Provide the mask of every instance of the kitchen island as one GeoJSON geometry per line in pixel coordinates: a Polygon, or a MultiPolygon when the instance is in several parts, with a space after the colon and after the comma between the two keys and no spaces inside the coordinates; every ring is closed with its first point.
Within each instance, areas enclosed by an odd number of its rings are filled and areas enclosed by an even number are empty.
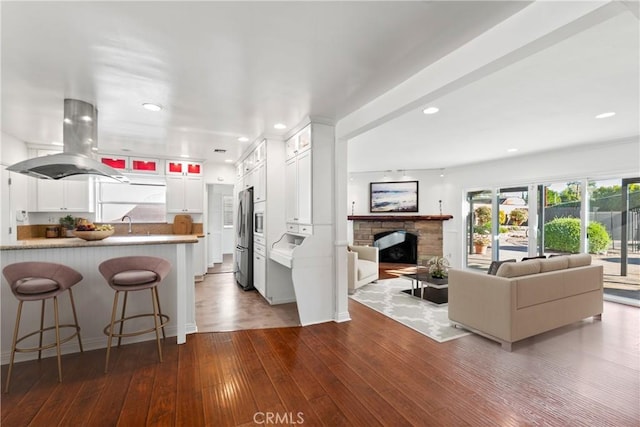
{"type": "MultiPolygon", "coordinates": [[[[166,328],[167,336],[176,336],[178,345],[186,342],[186,335],[196,332],[195,315],[194,278],[192,261],[194,244],[199,241],[196,235],[115,235],[99,241],[86,241],[79,238],[40,238],[20,240],[15,243],[0,246],[1,267],[17,262],[32,261],[43,261],[64,264],[82,273],[83,279],[73,290],[84,349],[88,350],[106,347],[107,338],[103,333],[104,326],[109,323],[114,293],[98,270],[99,264],[107,259],[124,256],[146,255],[166,258],[173,266],[170,273],[158,287],[162,311],[172,319],[166,328]]],[[[2,335],[1,340],[2,364],[8,363],[18,302],[3,276],[1,291],[1,307],[2,335]]],[[[23,309],[20,331],[34,330],[39,328],[40,303],[26,303],[23,309]]],[[[131,293],[127,302],[127,315],[150,311],[151,300],[147,293],[131,293]]],[[[72,317],[68,296],[59,297],[60,324],[71,323],[72,317]]],[[[63,353],[79,351],[77,343],[72,340],[62,346],[63,353]]],[[[131,342],[155,339],[153,333],[123,340],[125,344],[131,342]]],[[[16,361],[37,358],[37,353],[17,353],[16,361]]],[[[52,324],[52,304],[47,302],[46,325],[52,324]]],[[[42,357],[55,355],[55,349],[49,349],[42,357]]],[[[133,323],[132,330],[138,327],[133,323]]]]}

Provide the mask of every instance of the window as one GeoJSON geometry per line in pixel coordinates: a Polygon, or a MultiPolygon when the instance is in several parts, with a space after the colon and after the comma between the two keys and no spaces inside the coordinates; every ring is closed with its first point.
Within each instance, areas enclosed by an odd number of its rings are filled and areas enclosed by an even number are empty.
{"type": "Polygon", "coordinates": [[[233,215],[233,196],[229,195],[225,195],[223,198],[223,227],[232,227],[234,218],[233,215]]]}
{"type": "Polygon", "coordinates": [[[166,186],[156,179],[155,182],[126,184],[120,183],[102,182],[97,184],[97,208],[96,221],[101,222],[120,222],[124,215],[128,215],[133,222],[166,222],[166,186]]]}

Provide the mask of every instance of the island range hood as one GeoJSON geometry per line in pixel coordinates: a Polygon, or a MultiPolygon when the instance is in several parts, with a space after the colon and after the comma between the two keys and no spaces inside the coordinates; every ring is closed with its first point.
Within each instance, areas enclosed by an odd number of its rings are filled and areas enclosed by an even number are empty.
{"type": "Polygon", "coordinates": [[[72,99],[64,99],[63,139],[63,153],[33,158],[9,166],[7,170],[20,173],[37,178],[56,180],[72,176],[83,175],[96,175],[113,179],[120,182],[128,182],[128,178],[119,171],[101,163],[93,158],[93,151],[97,144],[97,110],[93,105],[83,101],[72,99]]]}

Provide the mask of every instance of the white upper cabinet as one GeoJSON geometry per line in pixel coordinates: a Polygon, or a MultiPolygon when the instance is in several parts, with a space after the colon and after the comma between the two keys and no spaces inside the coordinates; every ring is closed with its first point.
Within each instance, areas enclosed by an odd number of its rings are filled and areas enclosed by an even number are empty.
{"type": "Polygon", "coordinates": [[[170,176],[166,176],[166,202],[167,212],[172,213],[202,213],[204,206],[204,195],[203,178],[195,176],[170,176]]]}
{"type": "MultiPolygon", "coordinates": [[[[94,181],[92,177],[86,176],[79,179],[64,179],[58,180],[36,179],[31,189],[32,191],[35,187],[35,199],[36,205],[34,210],[38,212],[93,212],[95,209],[93,205],[94,181]]],[[[37,150],[36,156],[42,156],[60,153],[60,151],[46,150],[37,150]]]]}
{"type": "Polygon", "coordinates": [[[310,149],[312,144],[311,143],[311,126],[309,125],[292,137],[286,141],[286,159],[288,160],[310,149]]]}
{"type": "MultiPolygon", "coordinates": [[[[286,153],[288,158],[285,165],[286,217],[287,229],[292,232],[300,232],[299,224],[312,225],[312,162],[311,137],[310,126],[308,126],[286,141],[286,153]]],[[[305,230],[310,231],[311,227],[306,227],[305,230]]]]}
{"type": "Polygon", "coordinates": [[[162,171],[162,161],[158,159],[152,158],[129,156],[121,156],[109,154],[102,154],[98,156],[100,162],[117,170],[125,172],[145,174],[160,174],[162,171]]]}
{"type": "Polygon", "coordinates": [[[203,168],[201,163],[197,162],[186,161],[178,160],[166,160],[166,166],[165,171],[166,175],[183,176],[203,176],[203,168]]]}
{"type": "Polygon", "coordinates": [[[252,173],[253,178],[252,182],[254,189],[254,202],[260,202],[266,200],[266,165],[264,162],[257,167],[256,167],[252,173]]]}
{"type": "Polygon", "coordinates": [[[87,178],[81,181],[71,180],[54,180],[40,179],[36,181],[36,197],[37,211],[42,212],[55,212],[59,211],[70,212],[91,212],[94,210],[92,206],[92,178],[87,178]]]}

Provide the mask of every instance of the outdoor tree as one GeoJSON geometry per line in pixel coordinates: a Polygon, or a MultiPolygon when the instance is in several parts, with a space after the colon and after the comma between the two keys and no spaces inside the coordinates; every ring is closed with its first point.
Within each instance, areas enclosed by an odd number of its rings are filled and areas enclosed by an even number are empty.
{"type": "Polygon", "coordinates": [[[545,206],[552,206],[560,204],[562,201],[560,196],[558,192],[555,191],[548,187],[545,187],[545,189],[546,201],[545,206]]]}

